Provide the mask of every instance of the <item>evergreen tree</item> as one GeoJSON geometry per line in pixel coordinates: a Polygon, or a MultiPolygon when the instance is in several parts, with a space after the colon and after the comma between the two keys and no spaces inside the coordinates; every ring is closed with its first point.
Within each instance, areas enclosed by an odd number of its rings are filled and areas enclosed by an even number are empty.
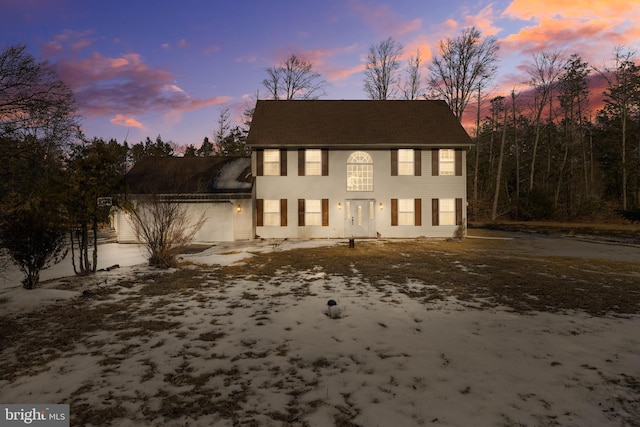
{"type": "Polygon", "coordinates": [[[210,142],[208,137],[205,137],[202,143],[200,148],[197,149],[196,154],[197,156],[202,157],[206,157],[214,155],[214,145],[210,142]]]}
{"type": "Polygon", "coordinates": [[[91,141],[85,141],[72,147],[71,153],[67,160],[67,188],[65,200],[67,208],[73,266],[75,274],[88,274],[96,271],[98,254],[97,243],[98,226],[100,222],[108,222],[111,203],[101,203],[105,199],[123,193],[123,180],[126,169],[126,147],[119,145],[114,139],[108,142],[95,138],[91,141]],[[89,249],[90,245],[94,246],[91,260],[89,256],[89,249]]]}
{"type": "Polygon", "coordinates": [[[26,46],[13,46],[0,53],[0,148],[3,153],[3,160],[0,170],[0,244],[25,275],[23,286],[29,290],[38,284],[40,271],[53,263],[58,262],[64,256],[65,224],[64,206],[62,202],[63,186],[63,155],[78,127],[72,91],[57,77],[54,69],[45,62],[39,62],[26,52],[26,46]]]}

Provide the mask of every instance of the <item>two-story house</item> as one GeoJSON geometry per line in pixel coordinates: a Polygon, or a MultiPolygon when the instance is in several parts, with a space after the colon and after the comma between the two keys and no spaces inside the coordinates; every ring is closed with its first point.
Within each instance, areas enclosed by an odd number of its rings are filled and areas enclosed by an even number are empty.
{"type": "Polygon", "coordinates": [[[432,237],[451,237],[466,221],[466,150],[471,144],[470,138],[444,101],[391,101],[345,100],[289,101],[258,100],[247,142],[252,150],[251,166],[254,177],[255,211],[254,226],[256,235],[262,238],[362,238],[382,236],[391,238],[432,237]]]}

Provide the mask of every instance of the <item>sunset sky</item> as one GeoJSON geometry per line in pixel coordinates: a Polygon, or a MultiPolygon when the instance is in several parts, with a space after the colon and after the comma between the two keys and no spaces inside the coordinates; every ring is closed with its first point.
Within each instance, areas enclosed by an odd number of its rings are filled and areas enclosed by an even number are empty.
{"type": "Polygon", "coordinates": [[[324,99],[367,99],[363,88],[364,68],[369,47],[391,36],[404,46],[406,58],[419,50],[426,64],[430,60],[439,40],[456,37],[463,28],[475,26],[486,36],[494,36],[499,42],[499,72],[491,91],[501,96],[527,80],[525,69],[534,52],[558,50],[567,54],[578,53],[590,64],[599,68],[610,64],[614,48],[619,45],[634,49],[640,49],[640,0],[525,0],[373,1],[365,0],[183,1],[0,0],[0,49],[16,44],[26,44],[31,55],[55,64],[61,77],[74,90],[85,135],[135,143],[158,135],[179,145],[193,144],[199,146],[204,137],[212,137],[221,108],[229,107],[234,120],[256,96],[267,97],[261,82],[266,75],[265,69],[282,62],[293,52],[311,63],[328,83],[324,99]]]}

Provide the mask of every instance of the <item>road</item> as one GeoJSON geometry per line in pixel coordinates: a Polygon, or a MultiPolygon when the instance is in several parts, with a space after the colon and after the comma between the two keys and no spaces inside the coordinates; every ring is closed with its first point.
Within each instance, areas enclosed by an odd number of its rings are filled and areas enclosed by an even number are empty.
{"type": "Polygon", "coordinates": [[[600,238],[594,238],[587,236],[570,236],[546,235],[533,233],[492,231],[483,230],[479,233],[474,230],[469,230],[469,238],[490,238],[505,239],[508,250],[518,253],[524,253],[532,255],[568,257],[576,257],[590,259],[601,259],[628,262],[640,262],[640,245],[610,241],[600,238]]]}

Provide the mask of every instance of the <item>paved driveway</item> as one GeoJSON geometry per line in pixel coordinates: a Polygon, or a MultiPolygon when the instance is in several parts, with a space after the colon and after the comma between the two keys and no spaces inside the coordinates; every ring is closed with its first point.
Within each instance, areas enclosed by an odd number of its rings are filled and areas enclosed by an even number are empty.
{"type": "Polygon", "coordinates": [[[640,245],[611,241],[599,238],[575,236],[560,236],[518,232],[504,232],[481,230],[469,230],[469,238],[490,238],[505,239],[506,247],[510,251],[543,256],[578,257],[592,259],[603,259],[630,262],[640,262],[640,245]]]}

